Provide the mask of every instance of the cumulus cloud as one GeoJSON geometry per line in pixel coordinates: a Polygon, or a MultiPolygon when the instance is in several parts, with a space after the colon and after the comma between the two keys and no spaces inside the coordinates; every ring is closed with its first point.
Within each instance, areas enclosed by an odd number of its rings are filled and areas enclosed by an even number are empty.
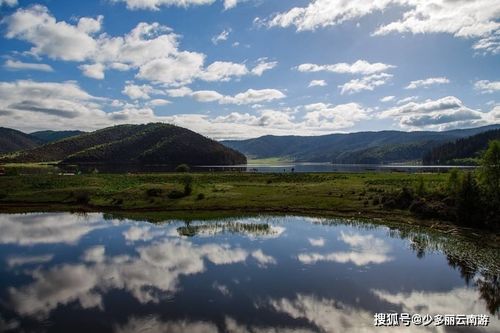
{"type": "Polygon", "coordinates": [[[449,96],[436,100],[427,100],[421,103],[412,102],[383,111],[380,115],[383,118],[387,118],[396,119],[401,127],[411,129],[419,129],[423,128],[437,130],[443,130],[461,127],[471,127],[484,125],[495,121],[493,112],[486,113],[466,107],[461,100],[453,96],[449,96]]]}
{"type": "Polygon", "coordinates": [[[211,40],[214,45],[216,45],[220,42],[222,41],[226,41],[228,39],[230,32],[231,34],[231,29],[225,29],[219,34],[213,37],[211,40]]]}
{"type": "Polygon", "coordinates": [[[251,71],[253,75],[260,76],[266,71],[270,70],[276,67],[278,63],[279,62],[274,61],[268,62],[266,58],[260,58],[257,64],[251,71]]]}
{"type": "MultiPolygon", "coordinates": [[[[398,6],[403,8],[401,18],[379,27],[373,34],[378,35],[385,35],[393,32],[418,34],[425,33],[447,33],[459,38],[487,38],[493,36],[497,37],[500,24],[497,20],[500,4],[494,0],[458,1],[434,0],[427,1],[413,0],[350,1],[334,0],[313,0],[304,7],[294,7],[287,11],[279,13],[268,19],[257,21],[269,27],[289,27],[294,26],[298,31],[313,30],[337,25],[347,21],[355,20],[371,14],[398,6]]],[[[491,46],[491,41],[483,41],[483,45],[476,47],[481,50],[491,47],[498,50],[498,46],[491,46]]]]}
{"type": "Polygon", "coordinates": [[[251,253],[251,256],[257,261],[259,266],[264,268],[272,264],[276,264],[277,262],[275,258],[269,255],[264,254],[264,252],[260,249],[257,250],[251,253]]]}
{"type": "Polygon", "coordinates": [[[341,95],[346,93],[350,94],[359,92],[364,90],[373,91],[376,87],[381,86],[387,84],[393,75],[386,73],[375,74],[366,76],[359,79],[354,79],[345,83],[345,84],[338,86],[341,90],[341,95]]]}
{"type": "Polygon", "coordinates": [[[338,63],[330,65],[320,65],[308,63],[302,64],[297,66],[297,70],[301,72],[319,72],[323,71],[330,72],[346,74],[365,74],[365,75],[377,73],[382,72],[395,67],[395,66],[387,64],[381,63],[370,63],[365,60],[358,60],[352,64],[346,63],[338,63]]]}
{"type": "Polygon", "coordinates": [[[474,87],[475,89],[480,91],[484,93],[492,93],[498,91],[500,91],[500,81],[499,81],[480,80],[480,81],[475,82],[474,87]]]}
{"type": "Polygon", "coordinates": [[[395,98],[396,97],[392,95],[390,96],[386,96],[380,99],[381,102],[386,103],[394,100],[395,98]]]}
{"type": "MultiPolygon", "coordinates": [[[[37,5],[21,9],[1,21],[6,25],[6,37],[20,39],[32,44],[31,53],[37,56],[47,56],[53,59],[80,62],[85,62],[80,68],[86,76],[97,79],[104,79],[106,69],[125,71],[137,68],[136,78],[173,86],[183,86],[196,80],[217,81],[226,81],[246,75],[260,75],[266,70],[274,67],[276,63],[267,63],[259,62],[253,70],[248,70],[246,65],[227,62],[216,61],[205,68],[205,55],[201,53],[181,50],[178,41],[179,37],[170,28],[158,23],[140,23],[128,33],[122,36],[111,36],[105,33],[97,34],[101,29],[103,17],[99,16],[96,18],[82,17],[74,24],[56,20],[45,6],[37,5]]],[[[154,3],[150,1],[136,1],[143,3],[154,3]]],[[[187,0],[181,2],[187,4],[187,0]]]]}
{"type": "Polygon", "coordinates": [[[429,78],[420,80],[411,81],[409,85],[404,88],[406,89],[428,88],[433,85],[446,84],[450,82],[446,77],[431,77],[433,78],[429,78]]]}
{"type": "Polygon", "coordinates": [[[105,75],[104,73],[105,67],[103,64],[98,63],[96,64],[88,64],[79,66],[79,67],[82,71],[83,75],[87,76],[88,77],[100,80],[104,79],[105,75]]]}
{"type": "Polygon", "coordinates": [[[248,104],[264,102],[269,102],[275,100],[282,99],[286,97],[286,95],[280,91],[275,89],[264,89],[258,90],[252,89],[248,89],[247,91],[237,94],[233,96],[225,96],[215,91],[208,90],[191,92],[189,95],[199,102],[217,102],[221,104],[248,104]]]}
{"type": "Polygon", "coordinates": [[[309,127],[323,128],[347,128],[352,126],[358,121],[369,118],[368,114],[369,110],[365,109],[359,104],[355,103],[351,103],[336,105],[321,103],[316,103],[305,105],[304,108],[307,112],[304,117],[305,125],[309,127]]]}
{"type": "Polygon", "coordinates": [[[204,5],[209,5],[215,2],[215,0],[112,0],[115,2],[125,2],[128,9],[133,10],[160,10],[160,6],[170,7],[168,6],[184,7],[204,5]]]}
{"type": "Polygon", "coordinates": [[[48,72],[53,72],[53,68],[49,65],[48,64],[32,63],[28,63],[9,59],[7,59],[3,67],[9,70],[30,70],[48,72]]]}
{"type": "Polygon", "coordinates": [[[309,83],[308,87],[327,86],[327,82],[324,80],[313,80],[309,83]]]}
{"type": "Polygon", "coordinates": [[[139,99],[150,99],[150,94],[155,93],[161,93],[152,87],[152,86],[144,84],[142,85],[131,84],[127,84],[122,91],[123,94],[134,100],[139,99]]]}

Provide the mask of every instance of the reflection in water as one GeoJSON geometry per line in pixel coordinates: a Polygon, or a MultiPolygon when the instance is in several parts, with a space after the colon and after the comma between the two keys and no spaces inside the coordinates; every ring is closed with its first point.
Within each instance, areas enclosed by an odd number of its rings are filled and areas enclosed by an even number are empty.
{"type": "MultiPolygon", "coordinates": [[[[319,261],[332,261],[340,263],[346,263],[351,262],[357,266],[363,266],[369,264],[380,264],[391,260],[392,258],[387,254],[390,252],[390,248],[384,240],[372,236],[374,235],[348,234],[341,232],[339,239],[350,246],[352,250],[348,251],[336,252],[324,254],[314,253],[302,253],[298,255],[298,260],[303,263],[308,264],[313,264],[319,261]]],[[[319,242],[310,242],[312,246],[318,246],[319,242]]]]}
{"type": "Polygon", "coordinates": [[[489,331],[500,330],[497,317],[500,300],[498,249],[443,235],[407,228],[392,229],[360,222],[296,217],[229,219],[212,222],[195,221],[188,223],[178,221],[156,224],[127,220],[104,220],[99,213],[80,216],[68,214],[29,214],[25,215],[0,215],[0,331],[39,331],[41,324],[47,332],[242,332],[373,332],[373,313],[393,311],[426,314],[491,314],[489,331]]]}

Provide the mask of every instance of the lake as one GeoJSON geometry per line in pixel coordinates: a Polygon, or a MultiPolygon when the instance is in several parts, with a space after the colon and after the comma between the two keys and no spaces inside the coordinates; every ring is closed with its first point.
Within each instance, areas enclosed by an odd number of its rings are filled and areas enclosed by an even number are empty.
{"type": "Polygon", "coordinates": [[[0,214],[0,331],[25,332],[220,332],[391,332],[408,331],[450,332],[458,329],[433,323],[426,327],[412,324],[406,329],[374,327],[374,314],[406,313],[413,315],[484,315],[489,317],[489,326],[465,327],[458,331],[500,332],[498,314],[500,301],[499,250],[455,236],[402,226],[397,228],[357,221],[287,216],[238,217],[212,220],[172,220],[156,223],[103,214],[36,213],[32,214],[0,214]]]}
{"type": "MultiPolygon", "coordinates": [[[[250,163],[245,165],[223,166],[212,165],[206,166],[192,166],[191,170],[197,172],[223,172],[227,171],[265,173],[313,173],[336,172],[404,172],[408,173],[419,172],[446,172],[451,169],[474,170],[476,166],[457,166],[435,165],[431,166],[400,164],[388,164],[384,165],[370,164],[343,164],[321,163],[293,162],[288,162],[279,164],[257,163],[250,163]]],[[[104,173],[154,173],[175,172],[176,166],[172,165],[150,165],[128,164],[85,164],[77,167],[73,165],[60,165],[54,170],[65,172],[74,172],[77,170],[87,173],[97,171],[104,173]]],[[[40,172],[36,169],[34,170],[21,170],[20,173],[40,172]]]]}

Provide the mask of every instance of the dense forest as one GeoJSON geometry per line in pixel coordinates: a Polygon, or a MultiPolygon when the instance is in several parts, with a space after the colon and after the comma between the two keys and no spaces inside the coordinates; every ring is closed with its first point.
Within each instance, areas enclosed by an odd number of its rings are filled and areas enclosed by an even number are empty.
{"type": "Polygon", "coordinates": [[[36,147],[43,143],[43,140],[41,140],[28,134],[13,129],[0,127],[0,154],[2,154],[36,147]]]}
{"type": "Polygon", "coordinates": [[[153,123],[144,125],[119,125],[61,140],[38,147],[8,155],[4,155],[0,160],[4,162],[49,162],[58,161],[64,164],[94,164],[104,163],[109,164],[113,163],[163,164],[177,165],[183,163],[191,165],[223,165],[246,164],[246,157],[238,152],[189,130],[176,126],[160,123],[153,123]]]}
{"type": "Polygon", "coordinates": [[[422,161],[424,165],[458,165],[471,164],[475,165],[478,164],[480,156],[487,149],[489,141],[500,139],[500,129],[496,129],[465,138],[459,139],[453,142],[447,143],[434,148],[424,155],[422,161]]]}
{"type": "Polygon", "coordinates": [[[225,145],[241,152],[252,158],[285,158],[300,162],[322,162],[345,163],[376,164],[404,162],[414,161],[420,163],[424,154],[433,148],[448,142],[463,138],[494,129],[500,129],[500,125],[493,125],[484,127],[438,132],[422,131],[410,132],[394,131],[364,132],[341,134],[332,134],[321,136],[265,136],[253,139],[243,140],[234,140],[222,141],[225,145]]]}

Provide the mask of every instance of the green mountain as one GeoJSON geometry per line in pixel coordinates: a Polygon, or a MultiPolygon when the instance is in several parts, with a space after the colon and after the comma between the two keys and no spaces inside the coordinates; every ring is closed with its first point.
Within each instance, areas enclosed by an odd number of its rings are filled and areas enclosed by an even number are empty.
{"type": "Polygon", "coordinates": [[[483,152],[487,149],[489,142],[493,140],[500,140],[500,129],[496,129],[465,138],[456,140],[456,141],[447,143],[434,148],[423,156],[422,162],[426,165],[469,164],[477,164],[478,161],[483,152]]]}
{"type": "Polygon", "coordinates": [[[76,130],[72,131],[56,131],[48,130],[46,131],[39,131],[31,133],[30,134],[30,135],[35,137],[42,141],[42,142],[46,143],[58,141],[63,139],[76,136],[82,134],[86,133],[81,131],[76,130]]]}
{"type": "Polygon", "coordinates": [[[119,125],[49,143],[39,147],[21,152],[13,156],[5,156],[3,161],[30,162],[62,161],[63,164],[105,163],[126,164],[162,164],[177,165],[183,163],[194,165],[230,165],[247,163],[244,155],[187,129],[171,125],[159,123],[153,123],[144,125],[119,125]]]}
{"type": "Polygon", "coordinates": [[[265,136],[253,139],[243,140],[235,140],[221,141],[224,145],[240,151],[250,158],[285,158],[301,162],[365,163],[371,164],[390,163],[414,161],[421,161],[423,155],[431,149],[447,142],[484,132],[493,129],[499,129],[500,125],[493,125],[478,128],[454,130],[439,132],[425,131],[409,132],[395,131],[363,132],[343,134],[333,134],[321,136],[265,136]]]}
{"type": "Polygon", "coordinates": [[[0,154],[9,153],[21,150],[33,148],[38,146],[43,142],[37,138],[16,130],[7,128],[0,127],[0,154]]]}

